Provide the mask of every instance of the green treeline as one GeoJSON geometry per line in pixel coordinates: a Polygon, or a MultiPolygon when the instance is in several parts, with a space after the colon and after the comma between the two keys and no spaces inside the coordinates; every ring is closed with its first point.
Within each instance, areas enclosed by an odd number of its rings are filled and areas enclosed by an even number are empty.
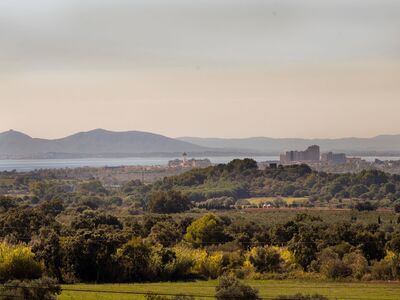
{"type": "Polygon", "coordinates": [[[220,165],[203,169],[195,169],[178,176],[166,178],[154,184],[155,188],[164,190],[175,189],[183,191],[192,201],[200,201],[225,196],[237,199],[251,197],[272,196],[310,197],[312,201],[319,200],[328,201],[334,198],[342,199],[347,198],[357,198],[367,200],[378,200],[386,198],[393,202],[400,200],[400,175],[392,175],[376,170],[366,170],[356,174],[330,174],[312,171],[307,165],[297,165],[259,170],[255,161],[248,159],[243,160],[235,160],[226,165],[220,165]]]}
{"type": "MultiPolygon", "coordinates": [[[[29,277],[40,278],[41,272],[35,271],[36,265],[32,261],[33,255],[36,262],[42,266],[46,276],[54,277],[63,282],[134,282],[168,280],[185,280],[191,278],[216,278],[226,273],[231,273],[240,278],[293,278],[315,276],[321,278],[344,278],[361,280],[391,280],[400,279],[400,233],[398,227],[383,227],[378,224],[362,225],[358,223],[344,222],[333,225],[306,214],[299,214],[286,223],[269,226],[258,224],[248,219],[232,219],[226,216],[220,217],[214,214],[205,214],[197,218],[185,217],[179,220],[163,215],[148,215],[138,218],[121,220],[105,213],[91,210],[86,210],[72,218],[71,224],[62,224],[56,220],[56,216],[47,217],[41,206],[33,208],[23,207],[8,210],[7,216],[1,219],[1,234],[4,238],[7,248],[24,242],[34,254],[29,254],[29,260],[19,262],[24,270],[33,270],[29,277]],[[33,225],[29,230],[16,220],[33,225]]],[[[25,279],[25,273],[16,273],[5,271],[10,263],[8,258],[0,262],[0,274],[9,274],[2,280],[25,279]]]]}

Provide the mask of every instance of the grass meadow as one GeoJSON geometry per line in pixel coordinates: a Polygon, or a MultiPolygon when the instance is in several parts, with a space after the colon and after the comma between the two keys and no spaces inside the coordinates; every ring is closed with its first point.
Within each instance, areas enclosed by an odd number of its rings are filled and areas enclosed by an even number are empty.
{"type": "MultiPolygon", "coordinates": [[[[330,299],[351,300],[361,299],[366,300],[372,299],[387,300],[396,300],[400,299],[400,282],[362,282],[352,283],[344,282],[314,281],[284,280],[280,281],[276,280],[248,280],[244,282],[260,290],[260,296],[264,299],[271,299],[276,296],[281,295],[292,295],[298,293],[309,294],[318,293],[326,296],[330,299]]],[[[215,294],[215,288],[217,281],[213,280],[211,281],[206,281],[163,283],[120,284],[85,284],[67,285],[63,286],[64,290],[58,299],[65,300],[76,300],[80,299],[91,300],[119,299],[123,300],[132,299],[145,299],[145,295],[139,293],[146,293],[151,292],[165,295],[181,293],[194,296],[198,299],[212,299],[215,294]]]]}

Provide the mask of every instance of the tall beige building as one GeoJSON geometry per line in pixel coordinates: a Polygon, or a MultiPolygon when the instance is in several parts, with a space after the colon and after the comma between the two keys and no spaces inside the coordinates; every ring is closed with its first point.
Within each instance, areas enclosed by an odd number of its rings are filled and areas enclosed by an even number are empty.
{"type": "Polygon", "coordinates": [[[305,162],[319,162],[320,160],[320,147],[317,145],[313,145],[309,147],[304,151],[289,151],[281,155],[280,158],[281,163],[305,162]]]}

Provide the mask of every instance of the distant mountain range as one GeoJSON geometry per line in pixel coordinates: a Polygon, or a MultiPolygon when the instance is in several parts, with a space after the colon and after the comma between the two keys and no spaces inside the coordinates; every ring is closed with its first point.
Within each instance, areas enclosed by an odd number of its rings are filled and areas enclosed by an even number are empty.
{"type": "Polygon", "coordinates": [[[303,150],[314,143],[320,145],[322,151],[344,152],[350,155],[400,155],[400,135],[383,135],[372,138],[315,139],[279,139],[260,137],[236,139],[183,137],[176,139],[156,134],[137,131],[115,132],[99,129],[78,133],[59,139],[47,139],[33,138],[23,133],[12,130],[0,133],[0,159],[53,158],[98,157],[158,156],[179,156],[185,151],[191,156],[208,156],[227,155],[236,156],[277,155],[286,150],[303,150]]]}
{"type": "Polygon", "coordinates": [[[248,150],[262,152],[260,153],[275,155],[288,150],[305,150],[308,146],[316,144],[320,146],[323,152],[331,151],[338,152],[343,152],[349,155],[400,155],[400,135],[381,135],[371,138],[351,138],[329,139],[308,139],[286,138],[271,138],[263,137],[241,138],[232,139],[214,138],[181,137],[180,140],[205,147],[218,148],[227,148],[240,149],[244,151],[248,150]]]}
{"type": "Polygon", "coordinates": [[[156,134],[136,131],[120,132],[113,132],[100,129],[87,132],[81,132],[64,138],[51,140],[45,139],[33,138],[23,133],[11,130],[0,134],[0,158],[58,158],[81,157],[121,157],[125,156],[158,155],[170,155],[177,154],[181,155],[181,152],[196,153],[212,151],[212,149],[156,134]]]}

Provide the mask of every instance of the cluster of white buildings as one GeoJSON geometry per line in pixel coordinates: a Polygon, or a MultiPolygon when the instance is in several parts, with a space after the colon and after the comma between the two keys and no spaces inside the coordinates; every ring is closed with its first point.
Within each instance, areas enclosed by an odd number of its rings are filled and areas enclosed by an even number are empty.
{"type": "Polygon", "coordinates": [[[197,159],[191,158],[193,159],[187,159],[187,154],[183,152],[182,159],[178,159],[172,160],[168,162],[168,167],[173,168],[204,168],[208,167],[212,165],[210,160],[208,159],[197,159]]]}
{"type": "Polygon", "coordinates": [[[329,152],[327,153],[323,153],[321,156],[321,161],[335,164],[344,164],[347,162],[347,158],[346,154],[342,153],[337,153],[329,152]]]}
{"type": "Polygon", "coordinates": [[[319,162],[320,160],[320,147],[316,145],[314,145],[309,147],[304,151],[288,151],[280,155],[280,162],[284,164],[298,162],[319,162]]]}
{"type": "Polygon", "coordinates": [[[319,145],[313,145],[309,147],[304,151],[288,151],[280,155],[280,163],[284,164],[299,163],[297,162],[304,163],[318,163],[322,162],[336,164],[343,164],[347,162],[347,158],[346,154],[342,153],[336,153],[330,152],[321,154],[319,145]]]}

